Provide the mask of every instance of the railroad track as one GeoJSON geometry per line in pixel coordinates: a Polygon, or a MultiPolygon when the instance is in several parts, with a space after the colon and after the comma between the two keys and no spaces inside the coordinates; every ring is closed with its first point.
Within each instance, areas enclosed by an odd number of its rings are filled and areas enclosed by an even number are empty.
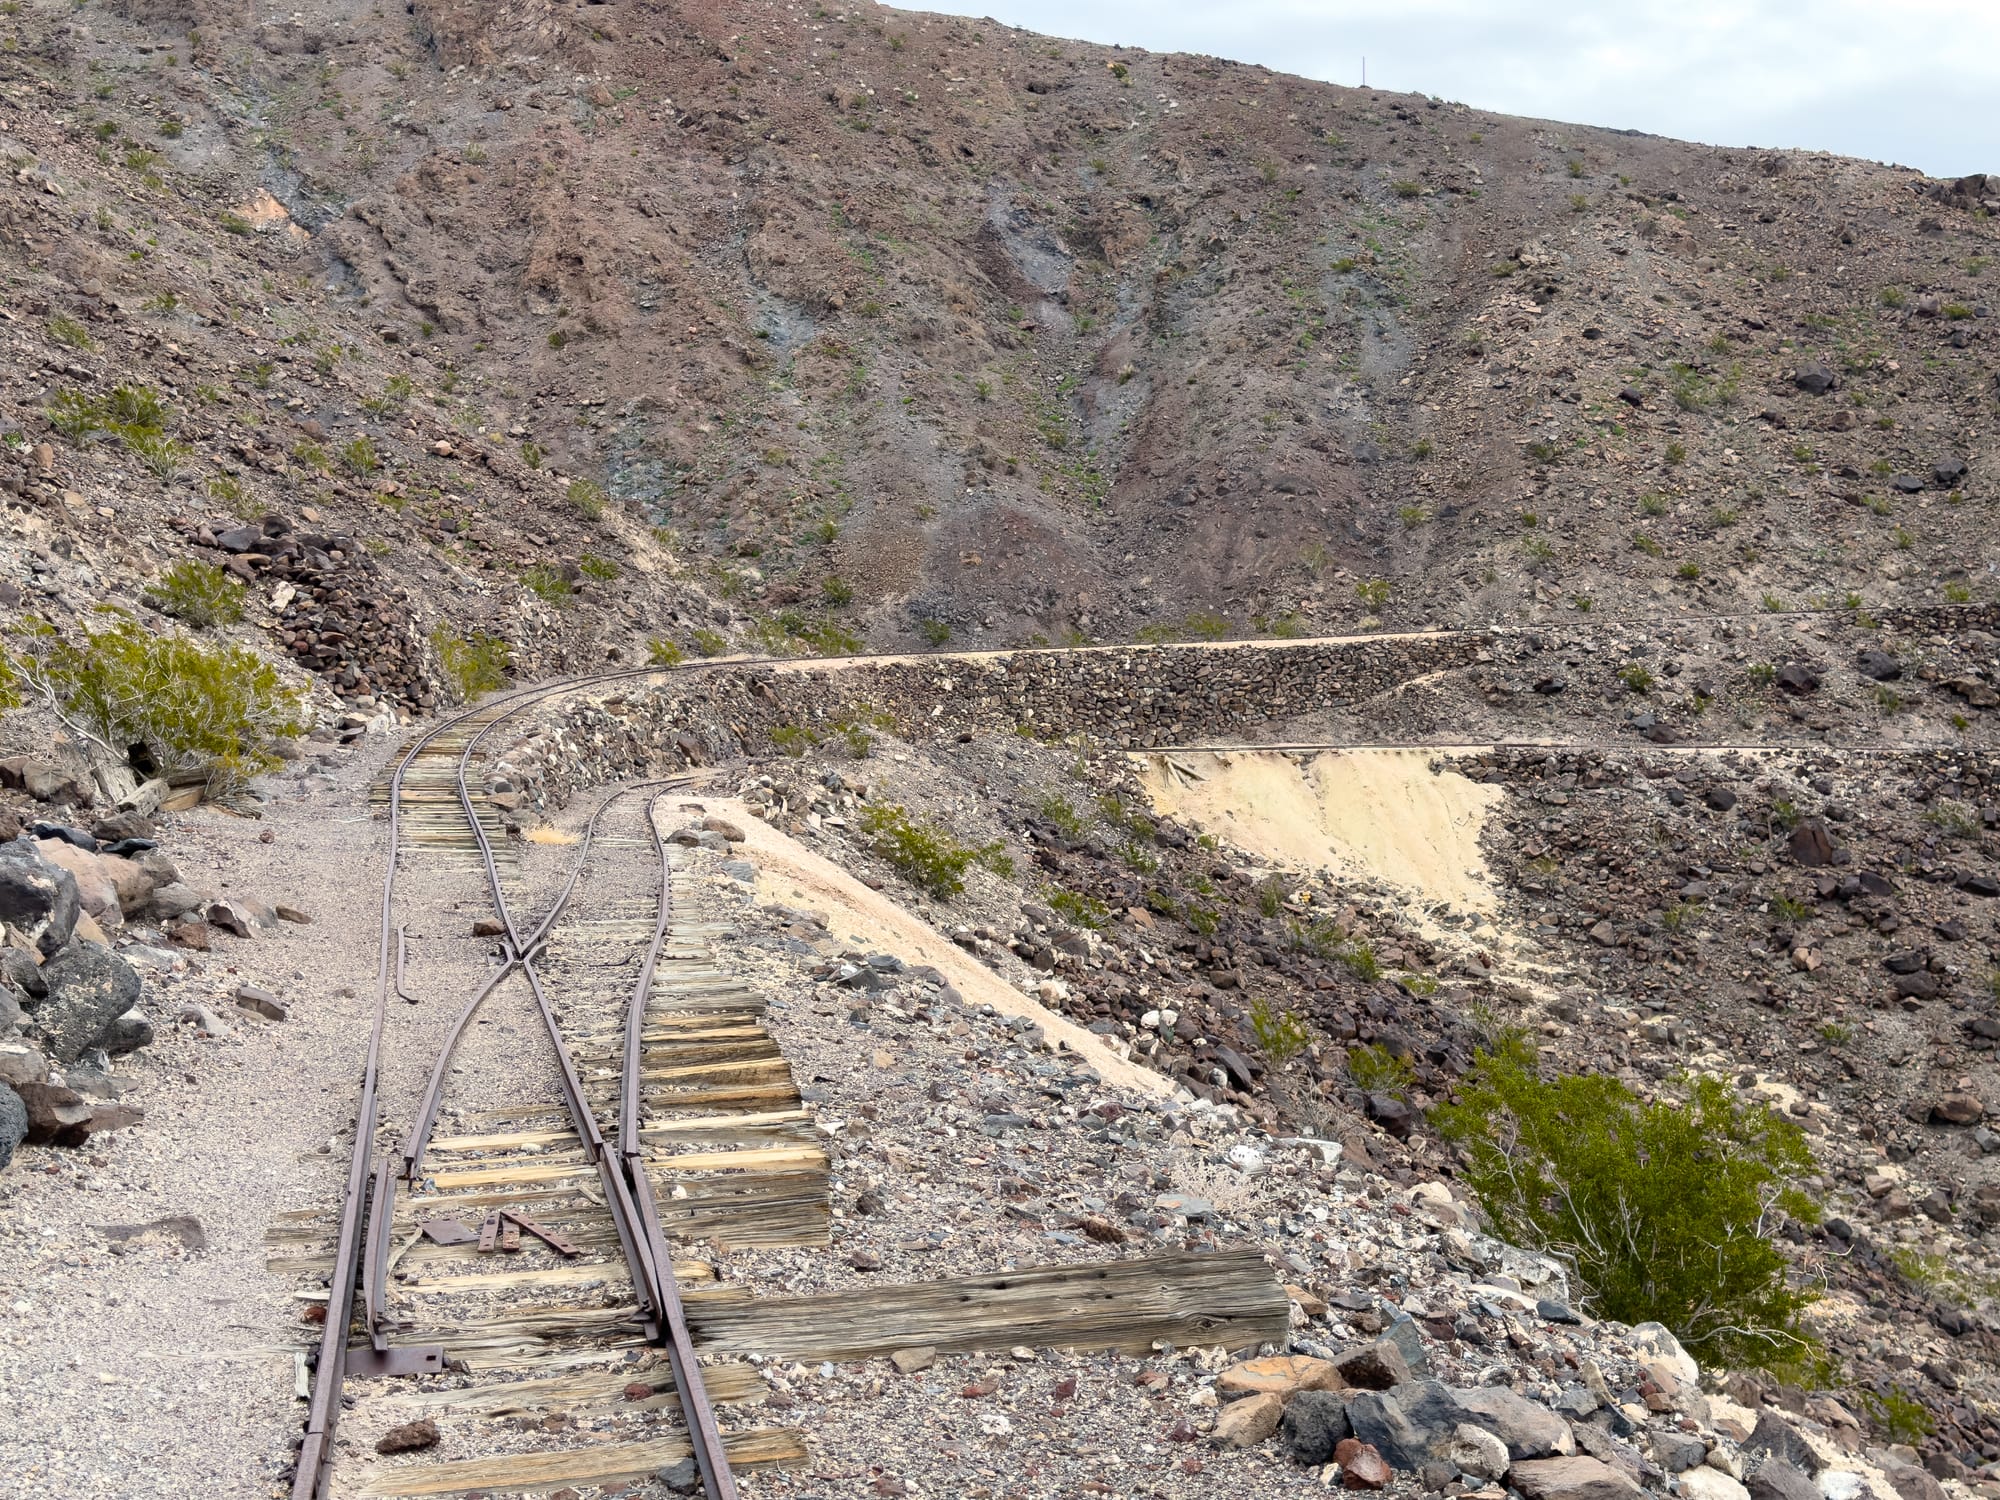
{"type": "Polygon", "coordinates": [[[326,1319],[312,1368],[309,1414],[294,1481],[294,1497],[436,1495],[622,1483],[680,1465],[712,1500],[734,1495],[732,1467],[802,1459],[798,1433],[757,1427],[721,1432],[715,1409],[763,1392],[747,1364],[701,1365],[687,1326],[680,1284],[714,1277],[708,1263],[670,1249],[670,1234],[728,1244],[825,1244],[827,1163],[782,1057],[761,1024],[762,1001],[711,965],[710,944],[727,925],[705,909],[678,848],[663,839],[658,817],[671,782],[613,792],[590,815],[562,883],[539,920],[520,915],[524,873],[489,804],[473,796],[468,778],[493,730],[566,684],[520,692],[436,726],[408,746],[381,788],[390,821],[375,1004],[346,1196],[333,1226],[301,1216],[273,1236],[296,1255],[272,1263],[327,1278],[326,1319]],[[393,1150],[377,1150],[383,1056],[392,996],[410,1000],[396,876],[420,872],[431,880],[480,876],[498,929],[488,973],[464,995],[393,1150]],[[451,1114],[452,1130],[438,1132],[462,1044],[485,1012],[530,1010],[554,1087],[451,1114]],[[335,1463],[338,1422],[369,1436],[427,1421],[437,1438],[414,1455],[335,1463]],[[530,1433],[522,1413],[552,1413],[530,1433]]]}
{"type": "MultiPolygon", "coordinates": [[[[720,1424],[715,1413],[762,1394],[750,1365],[699,1362],[681,1285],[690,1283],[711,1349],[852,1358],[923,1344],[966,1350],[1026,1339],[1145,1349],[1147,1339],[1220,1342],[1283,1334],[1287,1304],[1255,1255],[1212,1255],[1070,1267],[771,1303],[712,1288],[714,1268],[669,1240],[764,1246],[826,1243],[828,1165],[783,1059],[761,1024],[762,1002],[710,963],[711,943],[730,928],[701,898],[657,822],[666,783],[614,792],[595,808],[562,883],[538,921],[517,914],[527,875],[499,811],[468,780],[496,729],[541,702],[564,693],[663,675],[647,667],[563,679],[514,692],[434,725],[407,745],[373,795],[389,819],[375,997],[347,1181],[336,1222],[309,1211],[276,1226],[274,1268],[305,1272],[324,1285],[324,1327],[301,1381],[310,1402],[293,1483],[293,1499],[503,1493],[621,1484],[677,1467],[712,1500],[734,1496],[734,1468],[801,1461],[805,1447],[796,1431],[720,1424]],[[390,1001],[409,1001],[407,927],[399,920],[398,875],[420,871],[430,878],[477,878],[499,927],[490,967],[464,996],[393,1152],[377,1149],[390,1001]],[[555,1070],[553,1096],[451,1110],[449,1133],[436,1133],[460,1042],[499,996],[528,1002],[555,1070]],[[336,1463],[338,1423],[372,1432],[428,1420],[438,1441],[415,1455],[336,1463]],[[649,865],[653,894],[617,896],[607,868],[649,865]]],[[[739,658],[682,669],[709,671],[778,664],[739,658]]],[[[1281,650],[1315,642],[1233,643],[1281,650]]],[[[1813,749],[1744,745],[1676,749],[1813,749]]]]}

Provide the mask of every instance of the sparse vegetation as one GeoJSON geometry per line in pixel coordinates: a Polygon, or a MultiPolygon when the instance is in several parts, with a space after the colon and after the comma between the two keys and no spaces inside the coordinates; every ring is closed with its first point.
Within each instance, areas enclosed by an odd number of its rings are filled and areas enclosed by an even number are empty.
{"type": "Polygon", "coordinates": [[[1104,926],[1110,919],[1110,909],[1098,898],[1063,887],[1056,887],[1049,890],[1047,898],[1050,909],[1076,926],[1095,930],[1104,926]]]}
{"type": "Polygon", "coordinates": [[[1709,1077],[1691,1079],[1647,1103],[1612,1075],[1541,1077],[1534,1049],[1516,1032],[1480,1054],[1452,1103],[1433,1110],[1432,1121],[1464,1153],[1464,1177],[1501,1236],[1513,1242],[1566,1258],[1602,1316],[1626,1322],[1660,1321],[1699,1356],[1764,1365],[1810,1352],[1813,1342],[1799,1320],[1817,1294],[1792,1282],[1773,1236],[1785,1217],[1816,1223],[1819,1209],[1796,1185],[1814,1166],[1800,1127],[1709,1077]]]}
{"type": "Polygon", "coordinates": [[[1345,1061],[1346,1070],[1357,1087],[1367,1094],[1383,1094],[1407,1100],[1416,1086],[1415,1068],[1410,1061],[1393,1054],[1380,1044],[1372,1043],[1349,1048],[1345,1061]]]}
{"type": "Polygon", "coordinates": [[[112,610],[67,635],[40,619],[27,626],[17,664],[21,681],[72,729],[120,764],[137,745],[160,774],[199,776],[215,792],[232,791],[250,777],[279,765],[276,744],[303,734],[309,725],[303,691],[287,685],[270,663],[246,648],[219,642],[212,645],[178,632],[153,633],[129,615],[112,610]]]}
{"type": "Polygon", "coordinates": [[[976,847],[961,844],[939,825],[912,816],[900,805],[874,804],[862,809],[859,822],[876,852],[902,876],[937,900],[946,901],[964,891],[964,875],[976,862],[1004,854],[1004,845],[997,843],[976,847]]]}
{"type": "Polygon", "coordinates": [[[1266,997],[1258,997],[1252,1004],[1250,1013],[1253,1032],[1266,1056],[1274,1063],[1282,1064],[1302,1052],[1310,1040],[1310,1032],[1294,1011],[1277,1009],[1266,997]]]}
{"type": "Polygon", "coordinates": [[[184,559],[169,566],[146,592],[145,598],[154,608],[199,630],[239,621],[243,617],[245,588],[220,567],[193,559],[184,559]]]}
{"type": "Polygon", "coordinates": [[[504,638],[479,628],[461,634],[442,622],[432,632],[431,641],[446,679],[460,703],[468,703],[503,686],[512,664],[511,648],[504,638]]]}

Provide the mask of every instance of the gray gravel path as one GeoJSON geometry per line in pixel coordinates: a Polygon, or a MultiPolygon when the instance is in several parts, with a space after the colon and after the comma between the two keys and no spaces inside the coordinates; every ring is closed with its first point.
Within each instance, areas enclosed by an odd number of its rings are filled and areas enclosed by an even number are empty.
{"type": "Polygon", "coordinates": [[[299,1419],[289,1342],[306,1331],[290,1280],[266,1274],[264,1233],[277,1214],[330,1201],[341,1185],[376,961],[374,912],[383,828],[367,808],[368,781],[393,745],[375,736],[321,770],[308,761],[267,786],[272,798],[262,821],[203,808],[174,820],[165,844],[195,886],[299,906],[315,920],[249,941],[217,936],[212,953],[184,955],[183,973],[148,973],[145,1004],[160,1034],[154,1046],[117,1065],[146,1121],[135,1129],[99,1136],[81,1151],[27,1147],[0,1181],[0,1493],[125,1500],[137,1495],[257,1496],[275,1490],[299,1419]],[[290,1008],[286,1022],[265,1022],[236,1007],[231,992],[245,982],[268,988],[290,1008]],[[202,1001],[228,1022],[229,1036],[205,1039],[176,1019],[185,1001],[202,1001]],[[166,1220],[189,1222],[115,1246],[101,1228],[166,1220]]]}

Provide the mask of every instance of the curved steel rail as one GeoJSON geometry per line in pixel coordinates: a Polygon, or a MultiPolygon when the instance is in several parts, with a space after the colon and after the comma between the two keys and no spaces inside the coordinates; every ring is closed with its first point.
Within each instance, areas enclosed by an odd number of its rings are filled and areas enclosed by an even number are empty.
{"type": "MultiPolygon", "coordinates": [[[[310,1404],[292,1487],[293,1500],[318,1500],[325,1480],[342,1387],[357,1283],[365,1267],[361,1231],[364,1211],[370,1204],[380,1057],[389,993],[402,994],[400,944],[394,940],[394,893],[398,865],[403,781],[416,756],[437,738],[473,716],[507,704],[506,718],[533,702],[596,685],[635,679],[780,664],[786,658],[734,657],[672,668],[643,667],[559,679],[527,687],[439,722],[410,745],[396,766],[390,783],[388,856],[383,880],[377,986],[355,1126],[355,1141],[336,1242],[327,1317],[318,1343],[310,1404]]],[[[490,845],[472,807],[463,774],[469,755],[461,754],[459,773],[460,802],[478,836],[486,869],[507,934],[508,951],[518,963],[522,953],[499,886],[490,845]]],[[[1748,612],[1593,618],[1588,624],[1669,624],[1768,617],[1748,612]]],[[[1570,622],[1514,623],[1496,622],[1425,633],[1441,636],[1468,634],[1538,634],[1561,629],[1570,622]]],[[[621,1124],[619,1159],[628,1163],[636,1158],[637,1126],[621,1124]]],[[[1380,638],[1359,636],[1292,640],[1271,643],[1271,649],[1294,649],[1333,640],[1380,638]]],[[[651,1239],[658,1232],[648,1189],[638,1199],[651,1239]]],[[[847,663],[905,659],[913,654],[884,652],[844,658],[847,663]]],[[[1952,613],[1958,606],[1918,607],[1905,613],[1952,613]]],[[[1845,608],[1791,611],[1795,615],[1847,614],[1845,608]]],[[[1789,745],[1739,748],[1812,749],[1826,746],[1789,745]]],[[[729,1485],[726,1462],[716,1476],[720,1484],[729,1485]]],[[[479,740],[501,720],[497,718],[480,732],[479,740]]],[[[663,902],[671,897],[663,872],[663,902]]],[[[1013,649],[979,654],[1012,655],[1013,649]]],[[[629,1107],[630,1083],[621,1104],[629,1107]]],[[[1258,746],[1228,746],[1215,748],[1254,749],[1258,746]]],[[[676,1375],[682,1373],[677,1350],[676,1375]]],[[[539,996],[539,978],[531,978],[539,996]]],[[[964,653],[939,653],[950,658],[964,653]]]]}

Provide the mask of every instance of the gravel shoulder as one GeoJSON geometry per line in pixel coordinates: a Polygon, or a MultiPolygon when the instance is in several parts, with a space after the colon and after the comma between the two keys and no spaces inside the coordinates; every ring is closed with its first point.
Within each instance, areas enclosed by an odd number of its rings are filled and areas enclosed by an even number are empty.
{"type": "Polygon", "coordinates": [[[189,880],[209,888],[297,905],[314,919],[250,941],[218,936],[210,953],[175,953],[183,972],[146,971],[145,1006],[159,1034],[154,1046],[119,1062],[115,1074],[147,1117],[139,1127],[97,1136],[81,1151],[27,1146],[0,1184],[0,1492],[111,1500],[147,1493],[247,1496],[270,1492],[280,1482],[298,1420],[291,1339],[304,1327],[290,1280],[266,1273],[264,1233],[279,1214],[334,1202],[341,1188],[372,995],[383,826],[370,816],[367,787],[392,742],[373,735],[322,772],[310,761],[271,781],[261,821],[204,809],[180,817],[168,845],[189,880]],[[275,993],[290,1012],[284,1023],[265,1022],[232,1002],[243,983],[275,993]],[[177,1019],[185,1003],[200,1002],[226,1021],[230,1034],[207,1038],[177,1019]],[[158,1226],[118,1243],[104,1226],[158,1226]]]}

